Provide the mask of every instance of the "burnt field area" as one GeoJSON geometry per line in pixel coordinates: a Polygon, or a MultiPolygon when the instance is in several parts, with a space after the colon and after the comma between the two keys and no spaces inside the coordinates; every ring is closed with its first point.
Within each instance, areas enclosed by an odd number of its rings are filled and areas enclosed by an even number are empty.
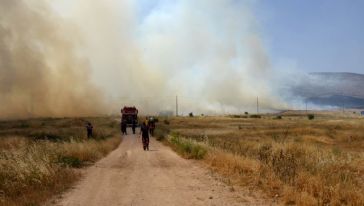
{"type": "Polygon", "coordinates": [[[92,164],[107,154],[118,146],[121,140],[119,134],[119,125],[113,118],[107,117],[95,117],[93,118],[44,118],[36,119],[0,121],[0,205],[38,205],[48,200],[52,195],[60,193],[68,188],[80,177],[80,173],[78,169],[92,164]],[[94,133],[92,138],[87,138],[86,129],[85,127],[87,122],[92,122],[94,129],[94,133]]]}
{"type": "Polygon", "coordinates": [[[225,176],[230,184],[246,186],[253,190],[261,190],[270,198],[287,205],[364,205],[364,118],[353,115],[338,115],[334,113],[321,113],[313,115],[308,115],[300,113],[288,112],[277,115],[236,115],[221,117],[186,117],[172,118],[159,122],[157,133],[159,137],[167,137],[173,142],[176,138],[186,140],[203,148],[208,152],[202,159],[211,169],[225,176]]]}

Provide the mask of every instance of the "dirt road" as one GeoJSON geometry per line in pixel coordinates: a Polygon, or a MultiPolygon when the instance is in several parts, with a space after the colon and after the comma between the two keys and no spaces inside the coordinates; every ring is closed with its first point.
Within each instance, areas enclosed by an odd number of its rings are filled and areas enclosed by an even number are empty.
{"type": "Polygon", "coordinates": [[[66,206],[96,206],[105,205],[109,206],[118,205],[154,205],[158,206],[185,205],[265,205],[262,201],[246,192],[239,190],[235,190],[213,177],[209,171],[193,161],[183,159],[176,154],[169,148],[151,138],[150,151],[143,151],[140,138],[136,135],[129,135],[124,137],[122,144],[114,151],[105,158],[86,170],[84,178],[71,190],[52,204],[66,206]]]}

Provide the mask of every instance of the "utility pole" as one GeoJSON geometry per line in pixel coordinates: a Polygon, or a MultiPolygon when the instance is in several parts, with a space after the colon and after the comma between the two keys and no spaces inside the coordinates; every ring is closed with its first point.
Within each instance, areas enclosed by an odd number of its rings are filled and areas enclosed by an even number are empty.
{"type": "Polygon", "coordinates": [[[306,115],[308,113],[307,100],[305,101],[306,111],[306,115]]]}
{"type": "Polygon", "coordinates": [[[345,103],[344,94],[342,91],[341,95],[343,99],[342,102],[342,112],[345,113],[345,103]]]}
{"type": "Polygon", "coordinates": [[[257,114],[259,114],[259,97],[257,97],[257,114]]]}
{"type": "Polygon", "coordinates": [[[178,96],[176,96],[176,117],[178,117],[178,96]]]}

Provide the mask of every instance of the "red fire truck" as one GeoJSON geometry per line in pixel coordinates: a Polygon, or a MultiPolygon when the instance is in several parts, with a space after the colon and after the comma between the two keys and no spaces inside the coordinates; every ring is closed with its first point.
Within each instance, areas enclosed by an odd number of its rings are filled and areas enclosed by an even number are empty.
{"type": "Polygon", "coordinates": [[[135,122],[135,124],[138,125],[138,119],[137,114],[138,116],[138,111],[135,106],[131,107],[123,106],[125,107],[121,109],[122,121],[126,121],[127,125],[132,125],[133,123],[134,120],[135,122]]]}

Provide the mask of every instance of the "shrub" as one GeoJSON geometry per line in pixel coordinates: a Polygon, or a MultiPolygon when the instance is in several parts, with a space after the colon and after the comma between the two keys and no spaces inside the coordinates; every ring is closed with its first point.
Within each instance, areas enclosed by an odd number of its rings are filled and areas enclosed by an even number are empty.
{"type": "Polygon", "coordinates": [[[233,115],[230,117],[235,118],[241,118],[241,115],[233,115]]]}
{"type": "Polygon", "coordinates": [[[313,114],[308,114],[307,116],[309,120],[313,120],[315,117],[315,115],[313,114]]]}
{"type": "Polygon", "coordinates": [[[190,112],[189,115],[189,117],[193,117],[194,116],[192,112],[190,112]]]}
{"type": "Polygon", "coordinates": [[[169,125],[170,124],[169,120],[166,119],[163,121],[165,125],[169,125]]]}
{"type": "Polygon", "coordinates": [[[261,118],[261,116],[256,114],[254,115],[250,115],[250,118],[261,118]]]}
{"type": "Polygon", "coordinates": [[[228,117],[237,118],[248,118],[246,116],[242,115],[231,115],[228,117]]]}

